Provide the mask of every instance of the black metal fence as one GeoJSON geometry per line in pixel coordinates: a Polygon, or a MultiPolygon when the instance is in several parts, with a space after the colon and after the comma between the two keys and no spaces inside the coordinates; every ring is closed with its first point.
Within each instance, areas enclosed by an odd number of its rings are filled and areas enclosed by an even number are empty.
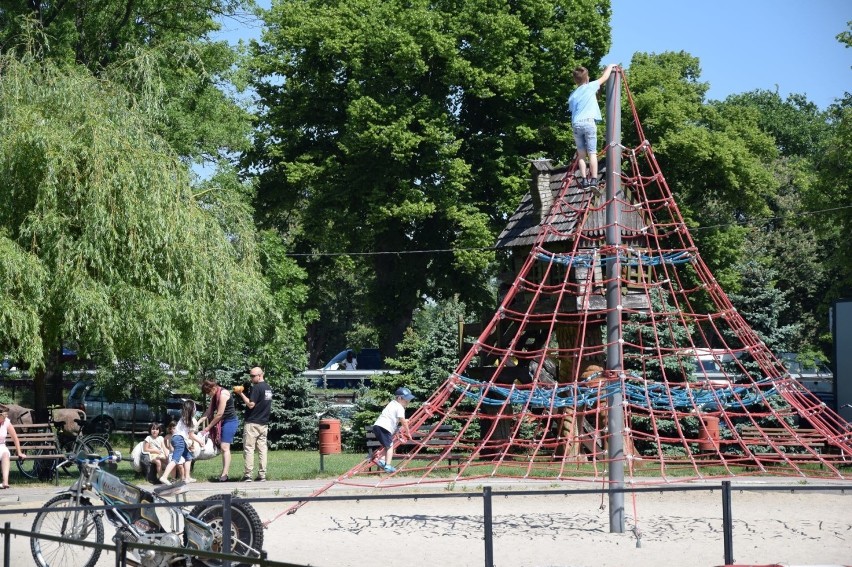
{"type": "MultiPolygon", "coordinates": [[[[552,490],[525,490],[495,491],[489,486],[483,487],[481,494],[467,493],[441,493],[345,495],[329,495],[314,497],[243,498],[227,494],[223,495],[223,553],[192,551],[193,556],[221,561],[224,567],[228,567],[233,563],[257,565],[261,567],[307,567],[302,565],[269,560],[265,551],[258,559],[229,553],[231,526],[230,508],[233,502],[268,503],[327,501],[407,500],[464,498],[482,497],[483,506],[484,567],[494,567],[494,553],[492,499],[496,497],[561,496],[591,494],[598,495],[620,493],[705,492],[721,491],[723,535],[723,556],[725,566],[733,563],[733,535],[732,492],[838,492],[842,494],[852,489],[852,485],[833,484],[825,485],[732,485],[731,481],[723,481],[717,485],[605,488],[552,490]]],[[[130,542],[119,541],[114,544],[97,544],[73,539],[39,534],[37,538],[115,552],[117,567],[126,566],[127,553],[130,549],[151,550],[168,553],[185,554],[185,549],[130,542]]],[[[65,507],[58,511],[121,509],[126,510],[157,507],[184,507],[210,503],[208,501],[176,501],[114,506],[95,506],[65,507]]],[[[2,532],[4,541],[3,554],[3,567],[11,567],[10,536],[31,537],[35,534],[28,530],[12,529],[9,522],[5,522],[2,532]]],[[[24,509],[6,510],[0,509],[0,515],[39,513],[42,507],[24,509]]],[[[642,536],[637,533],[637,546],[642,536]]]]}

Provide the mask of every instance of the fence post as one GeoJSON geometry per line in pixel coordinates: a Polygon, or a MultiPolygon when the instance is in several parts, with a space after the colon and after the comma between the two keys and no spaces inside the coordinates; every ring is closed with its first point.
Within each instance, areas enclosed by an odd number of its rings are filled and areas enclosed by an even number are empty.
{"type": "Polygon", "coordinates": [[[4,567],[10,567],[10,536],[11,522],[5,522],[4,527],[4,567]]]}
{"type": "MultiPolygon", "coordinates": [[[[222,527],[222,553],[226,554],[230,554],[232,545],[231,538],[232,520],[231,515],[232,495],[226,492],[223,496],[222,527]]],[[[231,567],[231,563],[229,559],[223,560],[223,567],[231,567]]]]}
{"type": "Polygon", "coordinates": [[[483,490],[484,516],[484,531],[485,553],[485,567],[494,567],[493,558],[493,543],[492,520],[492,490],[490,486],[485,486],[483,490]]]}
{"type": "Polygon", "coordinates": [[[732,520],[731,497],[731,481],[722,481],[722,502],[723,524],[724,554],[725,565],[732,565],[734,561],[733,555],[732,544],[733,535],[732,534],[732,520]]]}

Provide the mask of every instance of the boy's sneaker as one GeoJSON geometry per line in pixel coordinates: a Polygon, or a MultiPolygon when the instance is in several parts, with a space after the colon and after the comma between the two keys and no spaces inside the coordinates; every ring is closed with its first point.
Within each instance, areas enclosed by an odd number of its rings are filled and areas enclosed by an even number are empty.
{"type": "Polygon", "coordinates": [[[594,179],[590,185],[590,187],[597,196],[601,196],[603,193],[603,191],[601,187],[599,187],[598,180],[594,179]]]}
{"type": "Polygon", "coordinates": [[[374,462],[381,468],[386,468],[387,466],[384,460],[380,459],[374,462]]]}
{"type": "Polygon", "coordinates": [[[397,469],[391,465],[385,464],[381,466],[383,467],[384,471],[389,473],[393,473],[397,471],[397,469]]]}
{"type": "Polygon", "coordinates": [[[244,476],[243,481],[244,482],[253,482],[253,480],[251,476],[244,476]]]}

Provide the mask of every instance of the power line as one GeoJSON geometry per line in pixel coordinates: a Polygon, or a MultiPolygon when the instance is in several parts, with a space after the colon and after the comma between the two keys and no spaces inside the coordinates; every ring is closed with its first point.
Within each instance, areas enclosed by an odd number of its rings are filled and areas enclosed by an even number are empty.
{"type": "MultiPolygon", "coordinates": [[[[417,255],[468,252],[482,252],[504,250],[511,248],[506,246],[491,246],[487,247],[454,248],[434,249],[387,251],[357,252],[324,252],[302,253],[288,253],[287,257],[328,257],[351,256],[408,255],[417,255]]],[[[800,217],[852,209],[852,205],[848,205],[812,211],[803,211],[792,215],[760,218],[728,223],[696,227],[689,230],[692,232],[730,227],[734,226],[763,225],[780,220],[789,220],[800,217]]]]}
{"type": "Polygon", "coordinates": [[[760,223],[764,225],[770,222],[781,220],[790,220],[799,217],[809,216],[817,214],[840,211],[848,209],[852,209],[852,204],[845,206],[835,207],[812,211],[802,211],[793,215],[771,217],[759,218],[736,222],[713,225],[702,226],[690,229],[690,231],[698,231],[735,226],[756,225],[760,223]]]}

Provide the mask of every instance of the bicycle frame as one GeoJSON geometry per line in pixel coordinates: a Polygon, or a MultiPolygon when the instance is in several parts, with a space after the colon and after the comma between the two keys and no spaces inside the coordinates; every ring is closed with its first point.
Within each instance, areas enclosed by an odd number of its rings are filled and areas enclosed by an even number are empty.
{"type": "Polygon", "coordinates": [[[124,481],[99,467],[100,462],[121,460],[119,454],[116,458],[111,456],[95,460],[87,459],[80,463],[80,477],[71,487],[61,492],[69,492],[74,494],[75,504],[79,505],[81,500],[94,497],[100,500],[107,506],[107,518],[118,527],[125,528],[141,538],[144,534],[155,530],[173,533],[185,531],[187,547],[193,549],[210,549],[215,535],[209,525],[185,513],[182,509],[174,507],[145,507],[126,509],[119,508],[123,504],[140,504],[160,502],[168,502],[165,498],[124,481]],[[162,514],[167,516],[168,525],[163,522],[162,514]]]}

